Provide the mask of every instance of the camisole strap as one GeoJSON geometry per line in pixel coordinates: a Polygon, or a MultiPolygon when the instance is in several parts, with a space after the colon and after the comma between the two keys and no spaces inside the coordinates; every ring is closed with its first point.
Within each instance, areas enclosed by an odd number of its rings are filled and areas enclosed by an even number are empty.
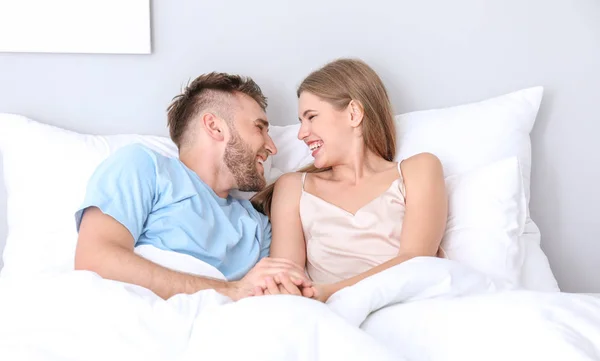
{"type": "Polygon", "coordinates": [[[403,196],[406,198],[406,192],[403,175],[401,169],[401,162],[400,160],[397,164],[398,174],[399,172],[400,184],[400,190],[403,196]]]}
{"type": "Polygon", "coordinates": [[[302,189],[304,192],[304,186],[306,175],[308,173],[304,172],[302,176],[302,189]]]}

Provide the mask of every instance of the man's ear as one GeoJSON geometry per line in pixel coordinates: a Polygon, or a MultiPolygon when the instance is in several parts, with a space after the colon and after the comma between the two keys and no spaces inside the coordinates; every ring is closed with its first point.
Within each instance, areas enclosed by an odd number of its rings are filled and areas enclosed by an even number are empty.
{"type": "Polygon", "coordinates": [[[350,114],[350,118],[351,126],[354,127],[358,127],[362,122],[364,115],[364,111],[362,106],[359,102],[355,100],[351,100],[348,106],[348,110],[350,114]]]}
{"type": "Polygon", "coordinates": [[[224,130],[225,125],[222,119],[211,113],[208,112],[203,114],[200,120],[202,122],[204,130],[210,137],[216,140],[221,141],[225,139],[225,128],[224,130]]]}

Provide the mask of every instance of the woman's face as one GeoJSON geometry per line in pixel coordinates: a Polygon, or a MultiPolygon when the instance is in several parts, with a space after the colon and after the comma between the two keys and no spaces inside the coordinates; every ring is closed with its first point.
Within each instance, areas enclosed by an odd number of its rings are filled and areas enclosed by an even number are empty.
{"type": "Polygon", "coordinates": [[[340,111],[335,109],[333,105],[315,95],[305,91],[300,94],[299,101],[299,118],[301,125],[298,134],[298,139],[304,141],[311,151],[314,161],[314,165],[318,168],[334,166],[343,162],[350,152],[353,143],[353,132],[354,128],[350,125],[351,115],[349,110],[345,109],[340,111]]]}

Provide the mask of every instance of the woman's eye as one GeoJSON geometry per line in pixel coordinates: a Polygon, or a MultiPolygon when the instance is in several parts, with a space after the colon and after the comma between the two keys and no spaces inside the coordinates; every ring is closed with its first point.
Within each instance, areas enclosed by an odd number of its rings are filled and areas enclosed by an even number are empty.
{"type": "Polygon", "coordinates": [[[314,120],[312,119],[317,115],[312,115],[308,117],[308,120],[310,121],[314,120]]]}

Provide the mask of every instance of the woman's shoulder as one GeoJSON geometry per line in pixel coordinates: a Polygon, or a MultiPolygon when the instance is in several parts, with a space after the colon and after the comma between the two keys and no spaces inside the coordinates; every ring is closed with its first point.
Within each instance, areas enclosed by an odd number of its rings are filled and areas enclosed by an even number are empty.
{"type": "Polygon", "coordinates": [[[284,195],[288,198],[291,196],[299,195],[303,188],[303,185],[305,174],[301,172],[290,172],[281,175],[275,182],[274,187],[274,193],[278,193],[284,195]]]}
{"type": "Polygon", "coordinates": [[[287,207],[294,206],[298,203],[302,192],[303,173],[297,172],[290,172],[282,175],[275,181],[273,191],[273,207],[277,208],[284,204],[287,207]]]}
{"type": "Polygon", "coordinates": [[[442,169],[442,164],[439,158],[435,154],[427,152],[423,152],[411,156],[401,161],[401,167],[419,168],[432,169],[442,169]]]}
{"type": "Polygon", "coordinates": [[[419,153],[405,159],[400,162],[400,166],[402,171],[402,175],[405,180],[410,179],[421,179],[433,177],[443,177],[443,166],[439,158],[434,154],[427,152],[419,153]]]}
{"type": "Polygon", "coordinates": [[[286,188],[293,187],[299,184],[302,182],[305,175],[303,172],[288,172],[290,173],[285,173],[280,176],[275,182],[275,187],[278,188],[286,188]]]}
{"type": "Polygon", "coordinates": [[[311,171],[305,172],[301,171],[285,173],[278,178],[276,182],[276,187],[285,188],[298,188],[298,184],[302,190],[305,182],[308,182],[308,178],[312,183],[316,179],[322,180],[326,180],[330,179],[331,175],[330,170],[322,170],[318,171],[311,171]]]}

